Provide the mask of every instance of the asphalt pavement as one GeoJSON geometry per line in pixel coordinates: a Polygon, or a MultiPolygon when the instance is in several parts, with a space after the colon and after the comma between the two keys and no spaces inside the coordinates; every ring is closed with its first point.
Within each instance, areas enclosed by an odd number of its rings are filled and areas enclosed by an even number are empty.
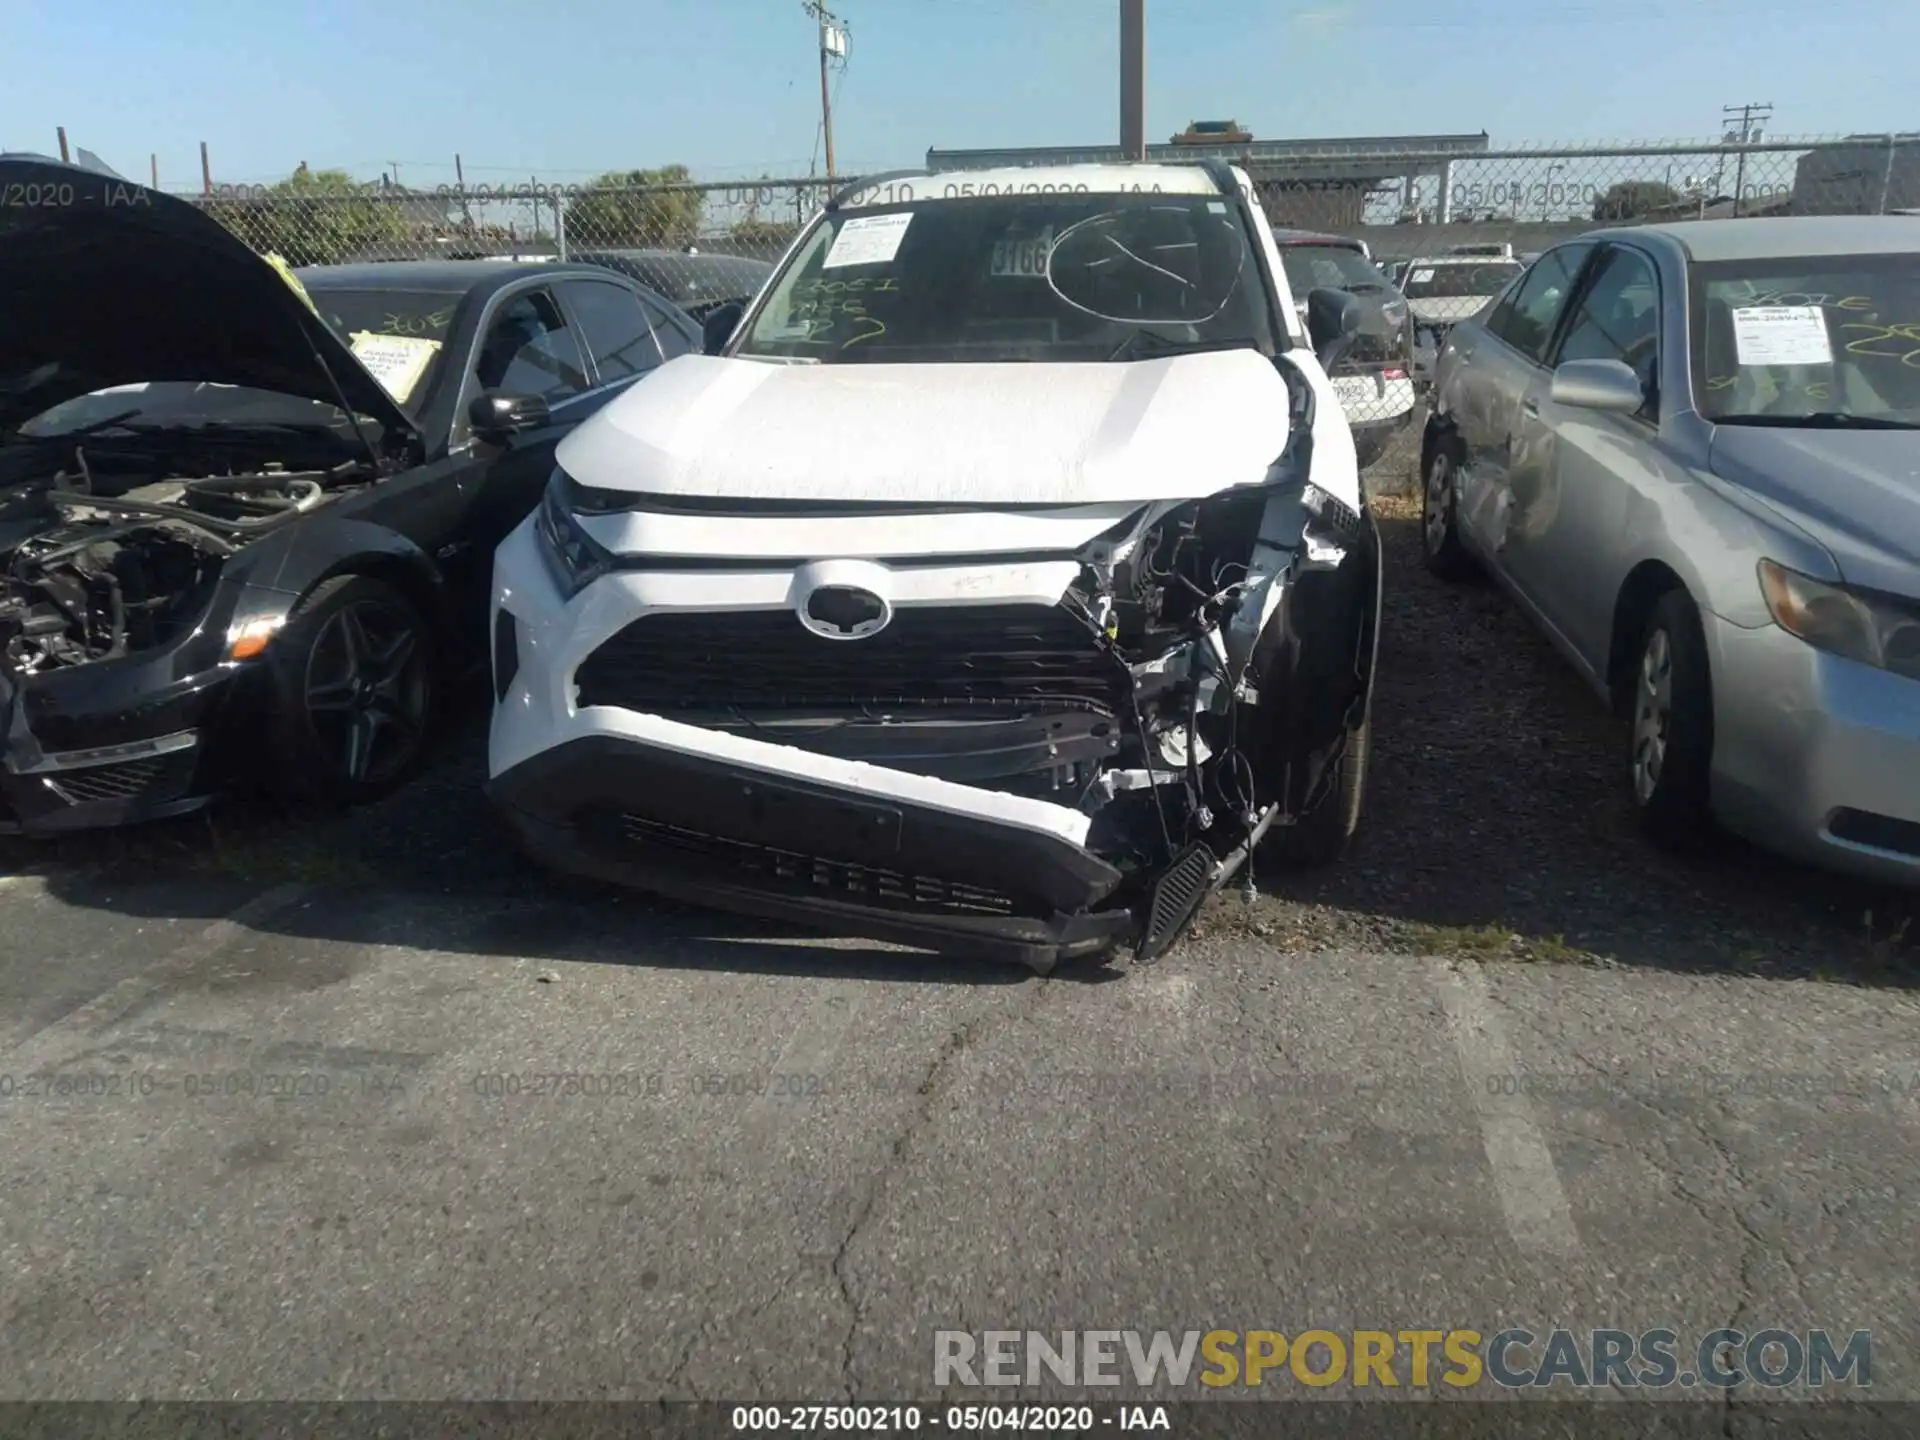
{"type": "MultiPolygon", "coordinates": [[[[1077,967],[1048,978],[794,932],[545,879],[515,858],[478,796],[481,726],[471,718],[424,781],[376,809],[322,823],[236,809],[148,833],[0,850],[0,1399],[751,1399],[880,1402],[931,1396],[937,1329],[1475,1329],[1872,1330],[1874,1397],[1917,1399],[1914,1221],[1920,1006],[1903,968],[1816,977],[1506,950],[1439,929],[1301,945],[1285,883],[1217,899],[1200,933],[1156,964],[1077,967]]],[[[1830,923],[1836,967],[1859,948],[1850,917],[1830,923]]],[[[1710,938],[1668,897],[1677,945],[1710,938]]],[[[1299,1398],[1299,1385],[1269,1378],[1265,1398],[1299,1398]]]]}

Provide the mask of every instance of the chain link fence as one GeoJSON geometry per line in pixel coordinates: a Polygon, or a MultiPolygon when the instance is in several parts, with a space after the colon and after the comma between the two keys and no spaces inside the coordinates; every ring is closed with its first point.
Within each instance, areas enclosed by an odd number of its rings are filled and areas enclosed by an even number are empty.
{"type": "MultiPolygon", "coordinates": [[[[1222,158],[1247,170],[1263,209],[1276,229],[1330,233],[1360,241],[1406,303],[1407,321],[1392,323],[1344,365],[1337,384],[1378,486],[1396,489],[1412,477],[1432,356],[1445,326],[1475,313],[1530,255],[1595,228],[1647,222],[1763,216],[1920,213],[1920,133],[1729,142],[1689,142],[1430,150],[1351,143],[1178,147],[1180,159],[1222,158]]],[[[254,248],[297,266],[431,258],[544,257],[587,260],[610,251],[651,251],[654,270],[671,278],[674,257],[692,252],[773,261],[837,187],[817,177],[720,182],[464,185],[404,189],[380,184],[319,187],[300,175],[276,186],[222,186],[189,195],[254,248]]],[[[1089,151],[1075,159],[1114,159],[1118,151],[1089,151]]],[[[964,162],[1008,164],[1007,156],[964,162]]]]}

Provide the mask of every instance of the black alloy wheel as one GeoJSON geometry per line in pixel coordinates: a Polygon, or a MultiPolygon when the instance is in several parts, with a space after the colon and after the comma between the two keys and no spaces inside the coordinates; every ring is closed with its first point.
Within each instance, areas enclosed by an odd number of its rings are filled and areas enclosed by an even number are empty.
{"type": "Polygon", "coordinates": [[[351,805],[380,798],[408,779],[423,758],[437,697],[432,631],[416,606],[396,588],[368,577],[348,575],[327,580],[307,598],[276,643],[283,646],[280,711],[275,724],[276,789],[301,799],[351,805]]]}

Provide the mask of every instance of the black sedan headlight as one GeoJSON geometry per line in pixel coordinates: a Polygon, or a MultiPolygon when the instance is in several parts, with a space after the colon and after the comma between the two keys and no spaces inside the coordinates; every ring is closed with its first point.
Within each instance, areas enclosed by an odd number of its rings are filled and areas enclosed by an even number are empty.
{"type": "Polygon", "coordinates": [[[534,517],[536,535],[555,582],[563,597],[569,600],[614,568],[614,556],[584,531],[572,507],[570,493],[574,489],[563,471],[556,470],[534,517]]]}

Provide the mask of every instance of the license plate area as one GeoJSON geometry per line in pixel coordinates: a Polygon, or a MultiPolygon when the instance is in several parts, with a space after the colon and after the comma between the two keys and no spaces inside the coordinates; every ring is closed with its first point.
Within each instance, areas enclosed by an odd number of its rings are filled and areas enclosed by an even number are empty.
{"type": "Polygon", "coordinates": [[[725,807],[732,833],[755,838],[764,843],[809,853],[876,862],[897,856],[901,848],[903,812],[897,807],[808,791],[761,779],[742,779],[725,807]]]}

